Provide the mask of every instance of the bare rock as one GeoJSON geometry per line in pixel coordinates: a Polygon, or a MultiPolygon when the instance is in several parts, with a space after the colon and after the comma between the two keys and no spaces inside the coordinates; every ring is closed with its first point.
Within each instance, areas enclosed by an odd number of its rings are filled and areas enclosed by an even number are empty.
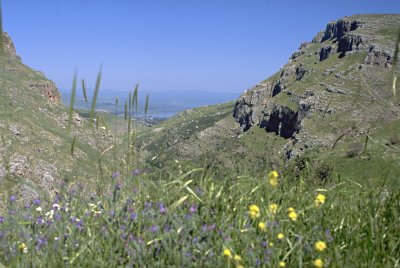
{"type": "Polygon", "coordinates": [[[387,51],[385,51],[380,48],[376,46],[371,46],[364,62],[365,64],[370,65],[381,66],[388,67],[391,65],[393,56],[392,56],[394,53],[387,51]]]}
{"type": "Polygon", "coordinates": [[[10,125],[9,129],[12,133],[12,134],[17,136],[21,135],[21,131],[19,127],[15,124],[11,125],[10,125]]]}
{"type": "Polygon", "coordinates": [[[325,46],[321,48],[319,54],[319,61],[322,61],[326,59],[333,53],[334,53],[332,46],[325,46]]]}
{"type": "Polygon", "coordinates": [[[23,176],[26,174],[30,167],[28,160],[26,156],[18,155],[16,154],[11,157],[10,164],[10,174],[14,175],[15,176],[23,176]]]}
{"type": "Polygon", "coordinates": [[[340,19],[342,20],[335,21],[327,24],[325,32],[321,42],[323,42],[329,39],[335,39],[333,38],[339,39],[343,37],[346,34],[351,31],[353,31],[360,27],[363,24],[359,21],[344,19],[340,19]]]}
{"type": "Polygon", "coordinates": [[[16,54],[16,50],[13,42],[9,35],[5,32],[3,32],[3,44],[4,54],[10,58],[21,60],[21,58],[16,54]]]}
{"type": "Polygon", "coordinates": [[[52,102],[55,103],[60,103],[61,97],[61,96],[54,82],[50,81],[31,81],[30,84],[30,88],[34,90],[38,90],[39,91],[52,102]]]}

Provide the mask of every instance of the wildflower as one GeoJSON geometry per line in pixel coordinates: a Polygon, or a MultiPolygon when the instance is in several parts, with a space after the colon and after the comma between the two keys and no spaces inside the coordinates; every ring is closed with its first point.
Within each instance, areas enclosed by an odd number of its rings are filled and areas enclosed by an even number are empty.
{"type": "Polygon", "coordinates": [[[236,254],[235,256],[234,254],[234,260],[238,262],[242,261],[242,260],[241,256],[236,254]]]}
{"type": "Polygon", "coordinates": [[[263,232],[266,230],[266,224],[264,222],[260,222],[258,225],[259,230],[263,232]]]}
{"type": "Polygon", "coordinates": [[[224,256],[230,258],[232,258],[232,254],[230,250],[226,248],[225,250],[224,248],[223,255],[224,256]]]}
{"type": "Polygon", "coordinates": [[[54,206],[52,206],[54,210],[56,210],[60,209],[60,205],[56,203],[54,204],[52,205],[54,206]]]}
{"type": "Polygon", "coordinates": [[[281,261],[279,263],[279,267],[285,267],[286,266],[285,262],[281,261]]]}
{"type": "Polygon", "coordinates": [[[32,202],[36,205],[40,205],[41,204],[41,200],[37,198],[32,202]]]}
{"type": "Polygon", "coordinates": [[[285,237],[283,233],[279,233],[277,236],[278,239],[281,240],[285,237]]]}
{"type": "Polygon", "coordinates": [[[289,213],[291,212],[296,210],[292,207],[289,207],[287,210],[288,214],[289,213]]]}
{"type": "Polygon", "coordinates": [[[249,208],[249,212],[250,218],[254,219],[259,217],[260,215],[260,210],[258,206],[254,204],[252,205],[250,205],[249,208]]]}
{"type": "Polygon", "coordinates": [[[278,205],[275,203],[273,203],[269,205],[269,212],[272,214],[276,214],[278,209],[278,205]]]}
{"type": "Polygon", "coordinates": [[[23,253],[27,253],[28,251],[28,249],[25,243],[19,243],[18,247],[21,252],[23,253]]]}
{"type": "Polygon", "coordinates": [[[236,266],[236,268],[244,268],[244,266],[243,266],[239,264],[239,265],[236,266]]]}
{"type": "Polygon", "coordinates": [[[269,183],[272,187],[276,187],[278,184],[278,177],[279,175],[277,171],[271,171],[268,175],[269,183]]]}
{"type": "Polygon", "coordinates": [[[153,233],[157,232],[159,228],[157,225],[154,225],[150,227],[149,230],[153,233]]]}
{"type": "Polygon", "coordinates": [[[13,203],[16,201],[16,196],[14,195],[13,194],[10,198],[10,202],[13,203]]]}
{"type": "Polygon", "coordinates": [[[313,263],[314,265],[314,266],[318,268],[322,268],[324,266],[324,262],[320,259],[316,259],[316,261],[315,259],[313,263]]]}
{"type": "Polygon", "coordinates": [[[274,245],[273,241],[272,243],[271,241],[269,244],[270,247],[273,247],[274,245]]]}
{"type": "Polygon", "coordinates": [[[327,247],[326,243],[323,241],[317,241],[314,246],[317,251],[324,251],[327,247]]]}
{"type": "Polygon", "coordinates": [[[42,210],[42,208],[41,207],[37,207],[35,210],[38,212],[41,212],[42,210]]]}
{"type": "Polygon", "coordinates": [[[293,221],[297,221],[298,215],[293,209],[292,211],[288,213],[289,218],[293,221]]]}
{"type": "Polygon", "coordinates": [[[323,204],[325,203],[325,201],[326,197],[324,195],[320,194],[318,194],[315,199],[314,201],[314,205],[317,207],[318,207],[323,204]]]}
{"type": "Polygon", "coordinates": [[[114,179],[119,177],[120,176],[120,172],[116,171],[118,172],[114,172],[112,175],[112,179],[113,177],[114,179]]]}

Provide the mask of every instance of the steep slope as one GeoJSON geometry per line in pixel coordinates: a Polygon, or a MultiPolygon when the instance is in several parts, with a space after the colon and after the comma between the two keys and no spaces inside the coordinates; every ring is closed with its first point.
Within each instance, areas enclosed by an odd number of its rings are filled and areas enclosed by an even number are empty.
{"type": "MultiPolygon", "coordinates": [[[[298,51],[291,55],[287,64],[275,74],[244,93],[231,108],[234,112],[221,118],[213,117],[206,127],[199,127],[191,130],[186,139],[176,139],[167,151],[159,149],[167,138],[174,133],[156,135],[144,141],[150,158],[185,161],[199,164],[203,161],[236,169],[240,172],[247,170],[252,173],[262,172],[266,166],[280,167],[284,165],[288,167],[292,166],[296,172],[304,167],[304,159],[308,159],[310,165],[331,171],[353,174],[342,168],[350,170],[352,165],[365,165],[371,168],[371,172],[356,174],[357,177],[372,177],[378,174],[372,167],[391,167],[386,170],[399,170],[397,134],[400,117],[399,97],[394,97],[391,84],[393,75],[400,73],[392,67],[397,35],[400,25],[400,15],[359,15],[344,18],[328,24],[325,31],[319,32],[311,42],[302,43],[298,51]],[[367,134],[369,142],[365,150],[365,142],[367,134]]],[[[172,119],[161,124],[158,129],[167,127],[174,121],[175,127],[190,119],[191,115],[172,119]]],[[[201,113],[212,115],[215,108],[210,106],[201,113]]],[[[392,171],[398,175],[399,171],[392,171]]]]}
{"type": "Polygon", "coordinates": [[[68,111],[62,105],[59,93],[54,83],[46,78],[43,74],[24,65],[17,54],[13,43],[8,34],[3,34],[4,54],[0,56],[0,132],[2,139],[0,145],[0,195],[16,195],[21,200],[31,200],[39,195],[43,197],[53,195],[62,181],[68,180],[73,181],[77,175],[81,184],[92,183],[97,175],[96,160],[100,151],[104,150],[111,142],[110,133],[103,129],[96,131],[96,135],[103,138],[94,141],[92,131],[87,129],[84,118],[74,113],[71,132],[67,130],[68,118],[68,111]],[[71,145],[74,137],[76,137],[74,155],[71,157],[71,145]]]}

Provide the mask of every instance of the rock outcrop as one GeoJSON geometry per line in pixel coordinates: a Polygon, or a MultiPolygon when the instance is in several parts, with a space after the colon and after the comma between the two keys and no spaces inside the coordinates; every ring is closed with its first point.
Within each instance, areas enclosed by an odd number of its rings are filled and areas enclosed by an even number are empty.
{"type": "Polygon", "coordinates": [[[323,42],[329,39],[335,39],[335,38],[339,40],[341,38],[346,34],[351,31],[355,30],[363,24],[359,21],[355,20],[342,19],[335,22],[328,23],[327,27],[321,40],[321,42],[323,42]]]}
{"type": "Polygon", "coordinates": [[[22,59],[16,54],[16,50],[13,42],[9,35],[5,32],[3,34],[3,47],[4,53],[7,57],[14,58],[20,60],[22,59]]]}
{"type": "Polygon", "coordinates": [[[48,80],[46,81],[31,81],[29,87],[33,90],[37,90],[40,92],[53,103],[60,103],[61,99],[61,95],[53,81],[48,80]]]}

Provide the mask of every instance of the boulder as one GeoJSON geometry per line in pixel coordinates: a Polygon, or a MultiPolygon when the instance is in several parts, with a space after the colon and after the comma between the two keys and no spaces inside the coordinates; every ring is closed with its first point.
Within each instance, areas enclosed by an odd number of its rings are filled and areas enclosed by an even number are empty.
{"type": "Polygon", "coordinates": [[[331,46],[325,46],[321,48],[319,54],[319,61],[322,61],[326,59],[334,52],[331,46]]]}

